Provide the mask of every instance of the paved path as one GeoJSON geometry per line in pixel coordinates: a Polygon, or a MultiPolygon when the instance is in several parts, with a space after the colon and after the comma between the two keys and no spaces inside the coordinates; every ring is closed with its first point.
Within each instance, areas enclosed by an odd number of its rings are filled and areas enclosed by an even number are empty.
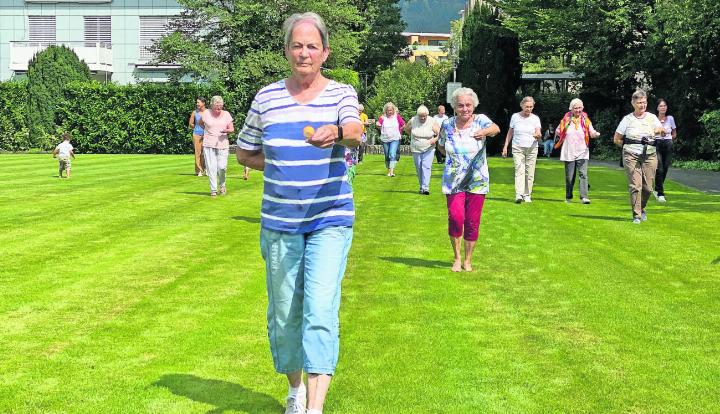
{"type": "MultiPolygon", "coordinates": [[[[676,168],[672,168],[668,174],[668,180],[675,181],[688,187],[710,194],[720,194],[720,172],[696,170],[691,170],[676,168]]],[[[604,161],[598,160],[591,160],[590,165],[600,165],[611,168],[622,169],[619,165],[619,162],[604,161]]]]}

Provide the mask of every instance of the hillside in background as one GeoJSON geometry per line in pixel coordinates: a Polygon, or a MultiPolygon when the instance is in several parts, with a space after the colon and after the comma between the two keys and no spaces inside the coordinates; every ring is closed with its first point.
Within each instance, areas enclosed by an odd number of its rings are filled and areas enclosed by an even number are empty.
{"type": "Polygon", "coordinates": [[[411,32],[419,32],[450,33],[450,21],[460,19],[459,13],[465,6],[465,0],[401,0],[400,3],[402,16],[407,25],[406,31],[411,32]]]}

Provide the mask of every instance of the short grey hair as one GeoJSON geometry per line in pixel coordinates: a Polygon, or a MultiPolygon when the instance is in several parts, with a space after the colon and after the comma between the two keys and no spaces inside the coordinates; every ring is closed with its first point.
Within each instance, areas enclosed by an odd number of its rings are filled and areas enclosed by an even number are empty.
{"type": "Polygon", "coordinates": [[[637,89],[632,95],[632,102],[635,102],[643,98],[647,99],[647,95],[645,91],[641,89],[637,89]]]}
{"type": "Polygon", "coordinates": [[[462,87],[457,89],[452,93],[451,98],[451,105],[453,109],[456,109],[459,96],[470,96],[473,102],[473,107],[477,107],[479,104],[479,100],[477,94],[470,88],[466,87],[462,87]]]}
{"type": "Polygon", "coordinates": [[[323,49],[329,49],[329,39],[327,27],[323,19],[317,14],[313,12],[306,12],[304,13],[297,13],[293,14],[286,19],[283,24],[284,40],[284,45],[287,50],[290,45],[292,33],[295,27],[298,23],[306,21],[311,23],[318,29],[322,41],[323,49]]]}
{"type": "Polygon", "coordinates": [[[532,102],[534,106],[535,102],[535,101],[533,97],[531,96],[526,96],[521,100],[520,105],[521,109],[526,103],[531,102],[532,102]]]}
{"type": "Polygon", "coordinates": [[[578,104],[584,106],[584,105],[583,101],[579,98],[575,98],[570,101],[569,108],[567,109],[572,110],[578,104]]]}
{"type": "Polygon", "coordinates": [[[217,95],[211,98],[210,103],[211,107],[215,105],[217,103],[223,104],[224,106],[224,101],[222,97],[217,95]]]}
{"type": "Polygon", "coordinates": [[[429,111],[427,107],[425,105],[421,105],[417,108],[417,112],[416,110],[417,115],[429,115],[429,111]]]}

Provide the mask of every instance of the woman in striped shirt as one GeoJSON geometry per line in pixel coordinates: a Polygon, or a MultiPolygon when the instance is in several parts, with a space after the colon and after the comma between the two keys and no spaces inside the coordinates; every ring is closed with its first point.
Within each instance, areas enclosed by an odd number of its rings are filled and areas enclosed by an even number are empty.
{"type": "Polygon", "coordinates": [[[284,23],[285,53],[293,72],[290,77],[262,88],[255,96],[237,140],[237,157],[240,164],[264,171],[264,190],[261,211],[261,251],[266,263],[268,298],[268,324],[270,344],[276,371],[287,375],[290,387],[286,413],[305,413],[321,413],[327,391],[338,360],[340,290],[352,237],[354,217],[353,193],[346,180],[345,147],[357,147],[361,140],[362,126],[359,116],[357,94],[351,86],[334,82],[322,76],[321,67],[330,53],[327,30],[323,21],[315,12],[291,15],[284,23]],[[302,380],[303,370],[307,375],[307,389],[302,380]]]}

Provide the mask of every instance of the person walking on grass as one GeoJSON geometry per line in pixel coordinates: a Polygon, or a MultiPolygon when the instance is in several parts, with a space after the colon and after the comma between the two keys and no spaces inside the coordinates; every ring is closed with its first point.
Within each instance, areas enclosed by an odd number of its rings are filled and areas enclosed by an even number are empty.
{"type": "Polygon", "coordinates": [[[315,12],[291,15],[283,24],[285,52],[292,73],[288,78],[264,87],[256,94],[237,140],[237,158],[240,164],[264,171],[264,188],[261,212],[260,249],[265,262],[268,297],[267,316],[270,346],[276,372],[286,375],[289,385],[286,413],[320,414],[337,364],[339,352],[339,313],[342,281],[352,240],[355,211],[352,190],[346,180],[345,147],[357,147],[361,142],[362,126],[359,115],[357,93],[352,87],[325,78],[320,71],[330,52],[327,27],[315,12]],[[307,386],[303,381],[303,373],[307,374],[307,386]]]}
{"type": "Polygon", "coordinates": [[[550,160],[552,153],[555,142],[556,133],[553,124],[549,124],[548,128],[545,132],[543,136],[543,155],[550,160]]]}
{"type": "Polygon", "coordinates": [[[446,195],[448,212],[448,231],[454,258],[451,270],[455,272],[472,270],[472,256],[479,233],[479,228],[485,197],[489,190],[489,172],[487,163],[485,139],[499,134],[500,128],[484,114],[475,115],[474,111],[479,103],[478,97],[472,89],[464,87],[454,91],[451,98],[455,115],[444,122],[440,130],[439,148],[447,157],[443,174],[442,191],[446,195]],[[461,255],[461,244],[464,237],[464,259],[461,255]]]}
{"type": "MultiPolygon", "coordinates": [[[[433,116],[439,128],[448,118],[446,114],[446,109],[444,105],[439,105],[437,108],[437,114],[433,116]]],[[[438,164],[444,164],[445,158],[442,152],[438,150],[437,145],[438,145],[436,142],[436,147],[435,156],[438,164]]]]}
{"type": "Polygon", "coordinates": [[[397,163],[399,147],[402,133],[405,122],[401,116],[397,107],[391,102],[384,104],[383,113],[377,120],[376,125],[380,130],[380,139],[383,144],[387,174],[388,177],[395,177],[394,171],[397,163]]]}
{"type": "Polygon", "coordinates": [[[71,135],[68,133],[63,133],[62,136],[63,141],[57,145],[52,154],[54,158],[57,157],[59,166],[58,167],[58,177],[63,179],[63,171],[65,175],[68,180],[71,176],[71,158],[75,159],[74,148],[70,143],[71,139],[71,135]]]}
{"type": "Polygon", "coordinates": [[[663,127],[663,132],[655,137],[658,161],[658,165],[655,177],[655,187],[653,194],[659,203],[666,203],[664,184],[668,172],[672,164],[672,151],[673,143],[677,136],[675,120],[673,116],[667,114],[668,107],[667,103],[664,99],[660,99],[657,108],[657,116],[663,127]]]}
{"type": "Polygon", "coordinates": [[[204,174],[205,167],[202,150],[202,141],[204,130],[200,123],[201,118],[206,109],[206,100],[203,96],[196,99],[196,108],[190,115],[188,122],[189,126],[192,130],[192,136],[195,160],[195,174],[199,177],[204,174]]]}
{"type": "Polygon", "coordinates": [[[588,178],[589,148],[590,139],[599,137],[600,133],[594,129],[588,115],[584,111],[584,104],[578,97],[570,101],[569,110],[560,121],[558,128],[559,139],[555,147],[561,148],[560,159],[565,165],[565,187],[566,191],[565,198],[566,204],[572,201],[576,175],[579,175],[580,196],[582,204],[589,204],[588,191],[588,178]]]}
{"type": "Polygon", "coordinates": [[[360,164],[362,163],[366,150],[367,146],[367,126],[371,124],[368,116],[365,112],[365,107],[360,103],[358,108],[360,120],[363,126],[362,129],[361,143],[358,148],[358,152],[357,163],[360,164]]]}
{"type": "Polygon", "coordinates": [[[634,225],[647,220],[646,205],[652,191],[657,165],[657,158],[654,138],[656,134],[665,134],[662,124],[654,114],[647,112],[647,93],[642,90],[638,90],[632,94],[631,101],[634,111],[623,118],[614,133],[614,143],[622,148],[622,157],[627,179],[634,225]]]}
{"type": "Polygon", "coordinates": [[[532,113],[535,102],[532,97],[528,96],[522,99],[520,106],[522,110],[512,115],[502,154],[503,157],[507,157],[509,144],[512,138],[512,152],[515,170],[515,202],[520,203],[524,201],[528,203],[532,202],[531,196],[534,182],[534,177],[538,148],[538,141],[541,137],[541,123],[539,117],[532,113]]]}
{"type": "Polygon", "coordinates": [[[203,144],[203,152],[205,159],[206,172],[209,180],[211,197],[217,196],[218,192],[222,195],[226,195],[226,174],[229,145],[228,135],[234,131],[233,120],[231,114],[223,109],[224,103],[223,98],[219,96],[213,96],[211,100],[211,109],[203,112],[199,122],[204,129],[203,144]]]}
{"type": "Polygon", "coordinates": [[[410,148],[412,153],[418,179],[419,183],[419,193],[425,195],[429,195],[432,162],[439,131],[439,127],[434,118],[429,117],[429,109],[422,104],[416,111],[417,115],[411,118],[404,128],[405,132],[410,134],[410,148]]]}

